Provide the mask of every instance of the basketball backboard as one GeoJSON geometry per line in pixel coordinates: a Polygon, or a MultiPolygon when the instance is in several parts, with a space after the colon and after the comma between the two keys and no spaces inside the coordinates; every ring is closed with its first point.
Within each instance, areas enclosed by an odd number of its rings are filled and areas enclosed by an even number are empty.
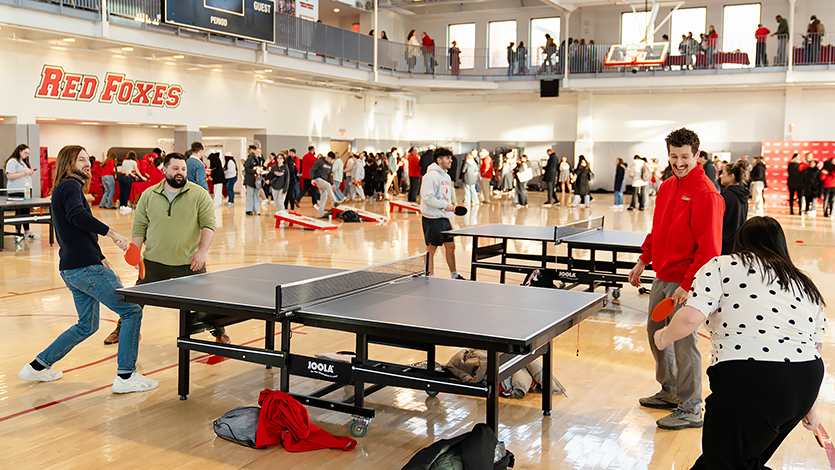
{"type": "Polygon", "coordinates": [[[604,62],[604,66],[612,66],[616,67],[629,66],[654,66],[663,65],[666,61],[668,51],[669,43],[658,43],[650,44],[645,43],[641,44],[635,44],[615,45],[611,46],[604,62]]]}

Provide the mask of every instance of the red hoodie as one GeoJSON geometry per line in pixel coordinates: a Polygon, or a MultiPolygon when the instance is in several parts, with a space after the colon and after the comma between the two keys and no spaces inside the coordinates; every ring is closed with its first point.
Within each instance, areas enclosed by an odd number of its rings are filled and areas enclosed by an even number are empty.
{"type": "Polygon", "coordinates": [[[335,436],[310,423],[308,412],[304,406],[284,392],[265,389],[260,394],[258,402],[261,407],[256,434],[256,447],[261,448],[281,443],[287,451],[297,452],[329,448],[345,450],[353,450],[356,446],[356,440],[347,437],[335,436]]]}
{"type": "Polygon", "coordinates": [[[651,263],[658,279],[667,282],[681,283],[681,288],[689,292],[697,271],[712,258],[721,255],[724,201],[714,185],[706,175],[700,163],[683,178],[676,177],[665,180],[660,187],[656,198],[652,232],[648,234],[642,247],[643,253],[639,258],[647,264],[651,263]]]}
{"type": "Polygon", "coordinates": [[[310,170],[315,163],[317,159],[314,154],[309,152],[302,157],[301,167],[300,169],[301,173],[300,178],[306,180],[311,178],[309,174],[310,170]]]}

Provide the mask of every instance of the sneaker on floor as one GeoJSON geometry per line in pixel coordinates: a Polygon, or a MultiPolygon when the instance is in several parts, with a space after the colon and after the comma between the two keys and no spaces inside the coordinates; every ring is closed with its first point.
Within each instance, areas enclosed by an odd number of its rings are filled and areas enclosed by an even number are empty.
{"type": "Polygon", "coordinates": [[[120,330],[117,328],[112,332],[105,338],[104,343],[106,345],[114,344],[118,343],[119,339],[120,330]]]}
{"type": "Polygon", "coordinates": [[[676,409],[678,406],[678,400],[670,401],[669,399],[665,398],[661,391],[652,396],[640,398],[639,401],[640,405],[645,407],[659,409],[676,409]]]}
{"type": "Polygon", "coordinates": [[[318,204],[314,204],[313,207],[314,209],[318,210],[319,208],[318,204]]]}
{"type": "Polygon", "coordinates": [[[616,205],[613,205],[608,208],[611,210],[616,211],[618,210],[620,206],[616,205]]]}
{"type": "Polygon", "coordinates": [[[253,215],[253,212],[251,211],[246,211],[246,215],[253,215]]]}
{"type": "Polygon", "coordinates": [[[158,387],[158,381],[150,379],[138,373],[134,372],[129,379],[123,379],[117,375],[112,385],[111,392],[119,394],[148,391],[158,387]]]}
{"type": "Polygon", "coordinates": [[[656,421],[658,427],[667,430],[680,430],[688,428],[701,428],[703,425],[703,418],[701,412],[695,413],[691,413],[677,407],[671,414],[656,421]]]}
{"type": "Polygon", "coordinates": [[[459,274],[454,275],[456,276],[452,276],[452,279],[459,280],[465,280],[467,279],[463,277],[459,274]]]}
{"type": "Polygon", "coordinates": [[[53,371],[51,367],[47,367],[37,372],[28,362],[18,374],[18,377],[23,380],[38,382],[48,382],[60,379],[63,375],[63,373],[59,371],[53,371]]]}

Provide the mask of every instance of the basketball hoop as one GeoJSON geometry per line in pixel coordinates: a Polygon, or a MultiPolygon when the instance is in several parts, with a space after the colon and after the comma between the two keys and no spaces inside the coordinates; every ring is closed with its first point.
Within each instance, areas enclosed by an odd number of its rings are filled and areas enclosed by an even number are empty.
{"type": "Polygon", "coordinates": [[[669,43],[642,43],[637,44],[613,45],[609,50],[604,63],[605,66],[619,67],[638,66],[658,66],[663,65],[666,61],[669,43]]]}

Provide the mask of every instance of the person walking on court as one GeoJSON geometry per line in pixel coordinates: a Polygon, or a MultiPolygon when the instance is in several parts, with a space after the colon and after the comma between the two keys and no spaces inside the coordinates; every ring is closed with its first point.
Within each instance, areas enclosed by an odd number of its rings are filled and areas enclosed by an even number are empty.
{"type": "Polygon", "coordinates": [[[482,149],[479,151],[480,161],[479,171],[480,179],[480,188],[482,195],[482,201],[484,204],[491,202],[492,196],[492,192],[491,183],[494,171],[492,158],[486,149],[482,149]]]}
{"type": "Polygon", "coordinates": [[[408,160],[409,190],[408,197],[408,202],[417,202],[417,198],[419,194],[422,174],[421,167],[421,161],[416,147],[412,147],[409,149],[408,160]]]}
{"type": "Polygon", "coordinates": [[[638,209],[644,211],[647,201],[647,186],[651,177],[651,171],[645,161],[639,155],[635,155],[633,159],[633,164],[629,174],[632,179],[632,196],[630,205],[627,210],[634,210],[636,207],[636,200],[638,209]],[[644,178],[648,176],[649,174],[649,178],[644,178]]]}
{"type": "Polygon", "coordinates": [[[833,204],[835,201],[835,159],[832,158],[825,161],[821,173],[821,178],[823,185],[823,204],[824,202],[823,216],[828,218],[832,216],[833,204]]]}
{"type": "Polygon", "coordinates": [[[573,171],[571,165],[568,161],[567,157],[563,155],[559,164],[558,168],[559,172],[558,181],[560,189],[562,194],[571,192],[571,175],[573,171]]]}
{"type": "Polygon", "coordinates": [[[532,173],[527,159],[527,155],[521,155],[517,161],[515,166],[512,171],[514,184],[516,192],[516,207],[528,207],[527,196],[527,182],[531,179],[532,173]]]}
{"type": "Polygon", "coordinates": [[[319,194],[315,186],[312,185],[312,181],[310,178],[310,171],[313,165],[317,160],[315,153],[315,149],[312,145],[308,147],[308,153],[301,158],[301,163],[300,176],[302,184],[301,191],[296,198],[296,205],[301,207],[300,203],[302,198],[309,192],[310,192],[314,208],[317,204],[319,199],[319,194]]]}
{"type": "Polygon", "coordinates": [[[244,185],[246,189],[246,194],[245,207],[246,215],[260,215],[260,200],[259,195],[258,180],[261,176],[261,149],[253,144],[249,146],[249,153],[244,165],[244,185]]]}
{"type": "Polygon", "coordinates": [[[219,152],[214,152],[209,155],[209,162],[210,174],[212,178],[214,201],[215,206],[221,206],[223,203],[223,188],[225,184],[225,173],[224,166],[221,160],[219,152]]]}
{"type": "Polygon", "coordinates": [[[235,185],[238,178],[238,172],[236,159],[230,152],[226,152],[224,158],[225,158],[224,169],[224,176],[228,199],[228,205],[234,205],[235,185]]]}
{"type": "Polygon", "coordinates": [[[558,163],[556,154],[549,148],[546,152],[548,156],[546,164],[543,170],[543,174],[542,179],[546,187],[547,197],[545,205],[558,205],[559,201],[556,195],[554,186],[556,181],[559,163],[558,163]]]}
{"type": "Polygon", "coordinates": [[[713,184],[705,175],[702,165],[697,162],[700,142],[696,133],[686,128],[681,128],[670,133],[666,138],[669,160],[675,175],[660,186],[653,218],[652,229],[643,243],[642,254],[628,276],[630,285],[641,287],[640,275],[651,262],[657,278],[653,282],[648,308],[647,331],[656,366],[656,379],[662,387],[660,392],[639,400],[642,407],[672,409],[672,413],[658,420],[657,424],[661,429],[676,430],[702,427],[702,371],[701,356],[695,331],[676,343],[673,348],[660,350],[653,341],[656,332],[666,326],[676,313],[659,322],[652,320],[650,313],[665,298],[670,298],[680,306],[687,298],[697,271],[710,260],[721,253],[724,202],[713,184]]]}
{"type": "Polygon", "coordinates": [[[789,201],[790,215],[794,215],[794,202],[796,196],[798,205],[798,214],[802,213],[803,189],[803,179],[800,167],[801,161],[799,154],[795,153],[787,166],[787,185],[789,193],[789,201]]]}
{"type": "Polygon", "coordinates": [[[617,158],[616,163],[616,170],[614,184],[614,205],[609,209],[622,211],[624,203],[623,198],[623,194],[626,184],[625,177],[627,165],[625,163],[622,158],[617,158]]]}
{"type": "Polygon", "coordinates": [[[476,205],[480,204],[476,187],[478,183],[479,175],[479,167],[475,160],[474,152],[466,154],[466,157],[462,173],[462,180],[464,188],[464,205],[476,205]]]}
{"type": "Polygon", "coordinates": [[[762,215],[764,211],[764,190],[767,186],[766,177],[766,167],[761,156],[756,156],[753,160],[753,167],[750,172],[750,191],[754,202],[753,209],[756,215],[762,215]]]}
{"type": "Polygon", "coordinates": [[[336,157],[333,152],[328,152],[327,156],[320,157],[311,167],[309,177],[313,184],[318,188],[321,198],[318,202],[318,218],[325,218],[325,207],[329,197],[333,203],[333,207],[338,207],[340,201],[335,194],[332,187],[332,166],[336,157]]]}
{"type": "Polygon", "coordinates": [[[277,212],[285,212],[285,198],[290,187],[290,176],[288,166],[286,160],[286,154],[283,152],[279,152],[275,163],[268,171],[265,177],[270,183],[273,199],[277,212]]]}
{"type": "Polygon", "coordinates": [[[52,214],[56,238],[59,245],[59,270],[62,278],[72,294],[78,315],[78,322],[63,333],[30,363],[23,367],[18,375],[22,380],[47,382],[61,379],[63,372],[52,370],[52,366],[79,344],[98,330],[100,303],[104,305],[119,315],[125,329],[125,341],[119,345],[117,356],[117,375],[110,390],[115,393],[143,392],[157,388],[158,383],[136,372],[136,361],[138,353],[142,311],[138,305],[121,301],[122,297],[116,294],[115,290],[124,287],[110,262],[105,258],[98,243],[99,236],[107,236],[123,251],[128,249],[130,241],[94,217],[84,195],[91,177],[89,157],[85,149],[77,145],[68,145],[59,151],[56,161],[56,169],[52,199],[52,214]]]}
{"type": "Polygon", "coordinates": [[[743,225],[731,254],[713,258],[696,273],[686,306],[682,307],[667,327],[658,330],[650,340],[659,351],[676,348],[679,340],[693,335],[703,322],[710,334],[711,352],[707,374],[710,380],[711,394],[707,397],[702,438],[702,453],[691,469],[762,469],[790,432],[802,421],[806,430],[815,431],[821,423],[816,404],[824,374],[821,350],[827,324],[823,309],[825,303],[820,291],[809,276],[798,269],[791,260],[783,230],[775,219],[768,217],[754,217],[743,225]]]}
{"type": "Polygon", "coordinates": [[[750,166],[747,160],[740,159],[733,164],[724,165],[720,176],[721,194],[725,204],[725,209],[723,217],[722,242],[722,249],[721,254],[725,255],[731,253],[740,228],[748,218],[748,200],[749,196],[748,185],[749,170],[750,166]]]}
{"type": "Polygon", "coordinates": [[[574,198],[569,207],[577,207],[578,204],[587,208],[591,206],[590,189],[590,183],[594,177],[594,173],[592,172],[584,155],[580,155],[577,168],[575,169],[574,173],[576,177],[575,184],[574,198]]]}
{"type": "Polygon", "coordinates": [[[452,181],[448,173],[452,165],[452,152],[446,148],[438,148],[433,154],[435,162],[428,166],[427,171],[423,178],[420,191],[421,203],[422,224],[428,257],[428,269],[429,275],[434,275],[434,256],[438,247],[444,246],[445,257],[452,279],[465,279],[457,273],[455,257],[455,249],[453,237],[442,232],[452,230],[451,219],[455,207],[451,204],[452,181]]]}
{"type": "Polygon", "coordinates": [[[187,162],[188,168],[188,173],[187,177],[189,181],[198,185],[208,192],[208,185],[206,175],[206,167],[202,160],[204,153],[204,148],[201,142],[193,142],[190,147],[191,152],[187,162]]]}
{"type": "MultiPolygon", "coordinates": [[[[180,153],[168,153],[164,160],[165,179],[145,191],[137,204],[132,229],[132,241],[139,249],[146,248],[142,256],[146,270],[144,279],[138,279],[136,285],[205,273],[207,253],[213,238],[215,226],[215,213],[211,196],[197,185],[187,180],[187,158],[180,153]]],[[[218,343],[228,344],[231,340],[221,325],[217,324],[218,316],[199,312],[195,319],[196,323],[209,330],[218,343]]],[[[123,321],[116,328],[105,341],[105,345],[121,341],[123,321]]]]}

